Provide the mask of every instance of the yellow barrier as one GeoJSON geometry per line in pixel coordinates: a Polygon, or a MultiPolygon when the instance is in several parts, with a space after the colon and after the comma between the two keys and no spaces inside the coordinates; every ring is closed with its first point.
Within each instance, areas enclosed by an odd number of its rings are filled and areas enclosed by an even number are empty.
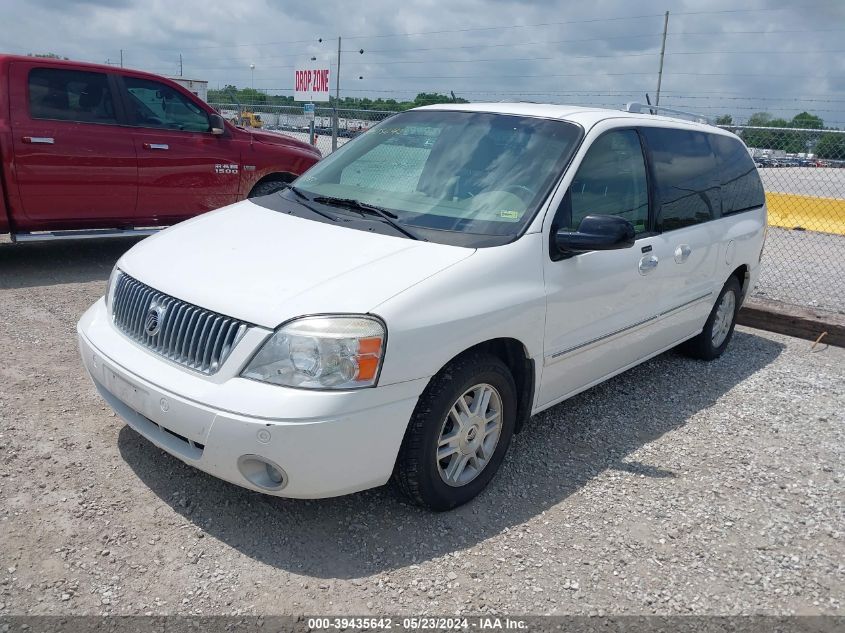
{"type": "Polygon", "coordinates": [[[824,198],[792,194],[766,192],[766,199],[768,210],[768,225],[793,229],[799,227],[806,230],[845,235],[845,200],[834,198],[824,198]]]}

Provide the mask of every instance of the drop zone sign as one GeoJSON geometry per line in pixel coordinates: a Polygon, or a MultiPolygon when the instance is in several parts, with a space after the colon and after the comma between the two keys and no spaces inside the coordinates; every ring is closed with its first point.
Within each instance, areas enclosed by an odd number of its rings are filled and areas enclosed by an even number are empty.
{"type": "Polygon", "coordinates": [[[330,72],[329,68],[302,68],[295,70],[294,82],[295,88],[294,101],[303,102],[328,102],[330,94],[330,72]]]}

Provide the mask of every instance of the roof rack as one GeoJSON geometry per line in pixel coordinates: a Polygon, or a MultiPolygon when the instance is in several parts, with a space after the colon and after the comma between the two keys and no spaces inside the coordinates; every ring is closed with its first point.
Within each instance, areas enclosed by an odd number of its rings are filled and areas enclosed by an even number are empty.
{"type": "Polygon", "coordinates": [[[651,114],[668,113],[687,117],[696,122],[706,124],[712,124],[709,118],[704,115],[696,113],[660,106],[644,104],[637,102],[628,102],[625,107],[625,112],[638,113],[647,112],[651,114]]]}

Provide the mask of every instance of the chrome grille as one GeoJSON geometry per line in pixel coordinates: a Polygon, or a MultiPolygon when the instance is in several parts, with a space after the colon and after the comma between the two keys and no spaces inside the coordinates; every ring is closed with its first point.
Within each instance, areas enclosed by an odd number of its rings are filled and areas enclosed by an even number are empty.
{"type": "Polygon", "coordinates": [[[146,348],[172,361],[199,372],[209,375],[216,372],[248,327],[246,323],[196,306],[155,290],[120,271],[117,277],[111,307],[113,321],[122,332],[146,348]]]}

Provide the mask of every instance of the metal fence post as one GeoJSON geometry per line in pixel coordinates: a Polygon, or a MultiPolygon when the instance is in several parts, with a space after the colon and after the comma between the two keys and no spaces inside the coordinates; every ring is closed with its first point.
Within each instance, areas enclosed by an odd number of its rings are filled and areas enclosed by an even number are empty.
{"type": "Polygon", "coordinates": [[[332,134],[332,151],[337,150],[338,139],[339,117],[338,113],[339,101],[340,64],[341,62],[341,38],[339,35],[338,40],[337,65],[336,72],[336,91],[334,107],[334,116],[332,134]]]}

